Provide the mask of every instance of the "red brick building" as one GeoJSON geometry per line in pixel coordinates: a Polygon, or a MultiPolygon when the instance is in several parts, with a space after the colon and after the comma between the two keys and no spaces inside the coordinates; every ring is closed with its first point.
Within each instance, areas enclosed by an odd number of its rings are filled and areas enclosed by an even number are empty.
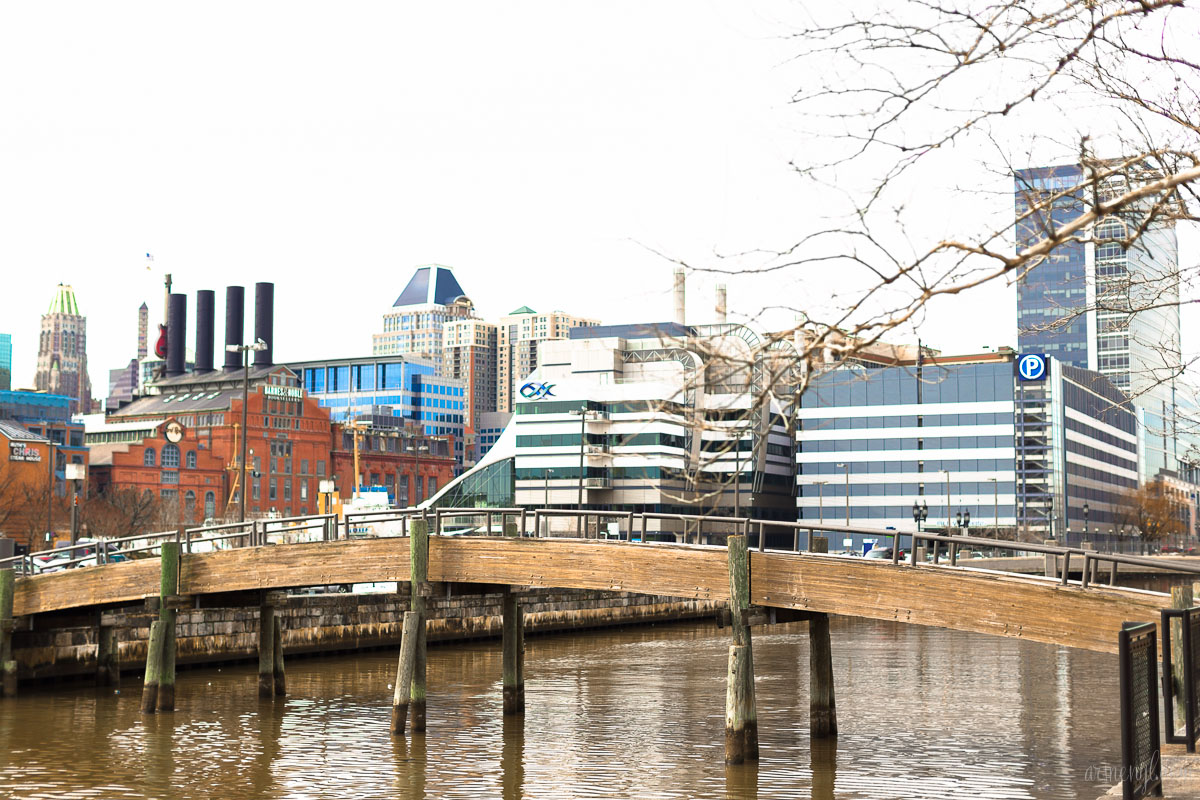
{"type": "MultiPolygon", "coordinates": [[[[167,379],[155,384],[156,395],[140,398],[109,415],[103,425],[88,430],[87,439],[92,451],[91,484],[94,491],[132,487],[151,492],[177,514],[167,515],[184,524],[238,518],[241,480],[242,371],[212,371],[167,379]]],[[[317,514],[320,480],[335,479],[341,497],[350,498],[354,485],[354,443],[351,431],[331,422],[329,413],[301,388],[296,374],[284,365],[250,369],[247,416],[247,518],[317,514]]],[[[359,435],[359,463],[363,486],[385,486],[400,505],[429,496],[453,477],[453,442],[448,438],[415,436],[381,422],[363,427],[359,435]]]]}
{"type": "MultiPolygon", "coordinates": [[[[407,429],[388,424],[398,418],[388,417],[371,420],[360,419],[358,425],[359,486],[368,487],[386,487],[395,504],[402,507],[417,504],[430,497],[453,479],[455,463],[453,436],[427,436],[412,429],[407,429]]],[[[332,462],[341,498],[350,498],[354,487],[354,427],[334,423],[332,462]]]]}
{"type": "MultiPolygon", "coordinates": [[[[108,416],[103,427],[88,432],[89,444],[98,457],[93,459],[93,485],[98,491],[106,486],[135,487],[151,491],[168,503],[177,504],[180,521],[190,523],[212,518],[238,517],[241,477],[242,373],[217,371],[176,377],[156,384],[158,394],[138,399],[108,416]],[[170,424],[179,440],[174,448],[166,438],[170,424]]],[[[283,365],[251,369],[247,414],[247,517],[304,515],[316,512],[317,482],[330,474],[331,426],[329,414],[303,392],[293,372],[283,365]]]]}

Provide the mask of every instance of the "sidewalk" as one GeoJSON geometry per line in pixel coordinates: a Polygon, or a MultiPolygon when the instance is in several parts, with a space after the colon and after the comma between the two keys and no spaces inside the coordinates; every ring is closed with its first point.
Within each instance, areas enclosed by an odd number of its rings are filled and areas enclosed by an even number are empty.
{"type": "MultiPolygon", "coordinates": [[[[1187,754],[1183,745],[1164,745],[1162,749],[1162,769],[1164,796],[1165,800],[1194,800],[1200,797],[1200,754],[1187,754]]],[[[1102,798],[1122,797],[1122,786],[1118,783],[1105,794],[1102,798]]]]}

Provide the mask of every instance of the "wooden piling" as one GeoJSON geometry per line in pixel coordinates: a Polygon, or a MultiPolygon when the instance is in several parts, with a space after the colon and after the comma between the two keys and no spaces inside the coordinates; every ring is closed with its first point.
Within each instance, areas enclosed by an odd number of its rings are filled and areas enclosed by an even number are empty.
{"type": "Polygon", "coordinates": [[[13,569],[2,569],[0,573],[0,670],[3,674],[0,684],[0,697],[16,697],[16,673],[15,662],[12,658],[13,612],[15,585],[15,573],[13,569]],[[10,672],[9,666],[11,661],[13,665],[10,672]]]}
{"type": "Polygon", "coordinates": [[[282,640],[282,620],[281,615],[274,615],[273,634],[273,679],[275,696],[286,696],[286,681],[282,640]]]}
{"type": "Polygon", "coordinates": [[[726,710],[725,743],[725,762],[731,764],[739,764],[745,762],[750,757],[747,751],[747,727],[750,702],[745,689],[753,683],[747,680],[750,668],[749,653],[749,645],[730,645],[728,664],[726,710]]]}
{"type": "Polygon", "coordinates": [[[411,687],[411,729],[413,733],[423,733],[426,729],[427,672],[426,667],[426,607],[425,592],[428,582],[429,529],[427,520],[423,518],[413,521],[410,531],[410,553],[411,611],[416,613],[416,626],[413,677],[411,687]]]}
{"type": "Polygon", "coordinates": [[[404,613],[401,646],[398,660],[396,680],[394,686],[391,734],[404,736],[410,702],[415,663],[418,617],[416,612],[410,611],[404,613]]]}
{"type": "MultiPolygon", "coordinates": [[[[1174,689],[1173,693],[1175,700],[1174,719],[1181,727],[1186,717],[1185,688],[1186,677],[1184,670],[1183,628],[1182,620],[1173,620],[1169,634],[1169,645],[1164,642],[1164,646],[1170,646],[1172,650],[1172,680],[1174,689]]],[[[1172,609],[1184,609],[1191,608],[1193,604],[1193,588],[1186,586],[1175,586],[1170,589],[1172,609]]],[[[1168,637],[1168,631],[1163,631],[1164,640],[1168,637]]]]}
{"type": "Polygon", "coordinates": [[[523,636],[523,613],[515,595],[510,592],[504,595],[502,606],[502,665],[503,715],[524,713],[523,636]]]}
{"type": "Polygon", "coordinates": [[[809,622],[810,644],[810,737],[814,739],[837,736],[837,723],[834,684],[834,677],[831,654],[829,618],[827,614],[813,612],[809,622]]]}
{"type": "Polygon", "coordinates": [[[98,627],[97,646],[97,684],[105,686],[118,686],[120,681],[119,644],[116,629],[111,625],[102,624],[98,627]]]}
{"type": "Polygon", "coordinates": [[[268,699],[274,696],[274,610],[273,606],[264,601],[260,606],[260,618],[258,644],[259,663],[258,668],[258,696],[263,699],[268,699]]]}
{"type": "Polygon", "coordinates": [[[160,620],[156,620],[151,623],[147,651],[145,673],[141,706],[142,713],[150,714],[154,713],[157,707],[159,682],[161,675],[161,665],[165,627],[164,623],[160,620]]]}
{"type": "Polygon", "coordinates": [[[745,535],[728,536],[728,567],[730,586],[731,627],[734,634],[734,646],[745,649],[736,653],[731,647],[727,691],[726,740],[726,761],[732,763],[758,759],[757,719],[753,669],[753,659],[750,629],[744,614],[749,609],[750,583],[748,541],[745,535]],[[739,685],[735,687],[732,681],[738,681],[739,685]]]}
{"type": "MultiPolygon", "coordinates": [[[[171,600],[178,595],[180,556],[180,545],[178,541],[169,541],[162,544],[160,552],[160,620],[163,624],[162,649],[157,698],[157,711],[173,711],[175,707],[176,625],[178,613],[171,600]]],[[[181,534],[186,535],[182,528],[181,534]]]]}

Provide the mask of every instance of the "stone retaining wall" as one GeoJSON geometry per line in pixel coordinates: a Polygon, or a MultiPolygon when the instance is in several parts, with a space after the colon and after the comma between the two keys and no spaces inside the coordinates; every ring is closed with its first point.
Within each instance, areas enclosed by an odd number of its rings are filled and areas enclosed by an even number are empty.
{"type": "MultiPolygon", "coordinates": [[[[324,652],[399,645],[403,614],[410,606],[406,591],[401,594],[364,594],[290,595],[275,614],[282,619],[284,651],[288,654],[324,652]]],[[[540,632],[707,617],[713,616],[726,603],[614,592],[567,590],[535,590],[520,595],[527,632],[540,632]]],[[[177,625],[177,663],[188,664],[257,658],[259,608],[235,608],[180,610],[177,625]]],[[[88,626],[18,632],[14,633],[14,658],[18,661],[21,680],[95,674],[98,627],[88,626]]],[[[500,635],[501,593],[427,598],[428,622],[427,633],[429,641],[452,641],[500,635]]],[[[122,670],[141,672],[144,665],[150,621],[158,615],[140,608],[103,613],[103,624],[116,627],[122,670]]]]}

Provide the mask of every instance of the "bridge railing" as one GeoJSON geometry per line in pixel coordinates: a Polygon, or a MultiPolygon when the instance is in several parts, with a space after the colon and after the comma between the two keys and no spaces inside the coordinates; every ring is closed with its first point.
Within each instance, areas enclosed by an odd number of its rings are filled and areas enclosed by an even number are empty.
{"type": "Polygon", "coordinates": [[[410,508],[346,512],[342,526],[334,513],[258,520],[94,540],[67,547],[45,550],[0,560],[0,568],[13,567],[19,574],[30,575],[40,571],[39,559],[66,554],[72,558],[53,560],[53,569],[150,555],[158,551],[163,540],[177,540],[186,553],[300,541],[322,541],[363,536],[370,537],[406,536],[412,518],[428,518],[433,535],[492,535],[506,533],[514,521],[519,536],[612,539],[649,544],[664,536],[681,536],[685,543],[707,544],[732,534],[745,534],[759,551],[766,551],[769,534],[778,545],[780,532],[792,531],[790,546],[768,548],[773,552],[812,552],[817,535],[854,534],[891,542],[891,563],[900,564],[904,539],[911,541],[906,561],[916,566],[920,549],[929,549],[933,565],[939,565],[945,551],[950,566],[963,567],[958,554],[968,550],[999,550],[1041,554],[1055,558],[1054,570],[1061,585],[1068,585],[1073,565],[1078,565],[1083,588],[1095,583],[1100,564],[1108,567],[1110,584],[1115,586],[1121,565],[1200,576],[1200,565],[1031,542],[809,522],[752,519],[747,517],[581,509],[497,508],[454,508],[424,509],[410,508]],[[575,519],[574,531],[552,531],[550,519],[575,519]],[[682,535],[678,531],[650,530],[654,521],[682,523],[682,535]],[[604,521],[617,522],[616,531],[605,529],[604,521]]]}
{"type": "Polygon", "coordinates": [[[411,519],[422,516],[423,511],[413,508],[345,512],[342,536],[338,536],[338,526],[335,518],[331,526],[332,538],[375,537],[403,537],[408,535],[408,524],[411,519]]]}

